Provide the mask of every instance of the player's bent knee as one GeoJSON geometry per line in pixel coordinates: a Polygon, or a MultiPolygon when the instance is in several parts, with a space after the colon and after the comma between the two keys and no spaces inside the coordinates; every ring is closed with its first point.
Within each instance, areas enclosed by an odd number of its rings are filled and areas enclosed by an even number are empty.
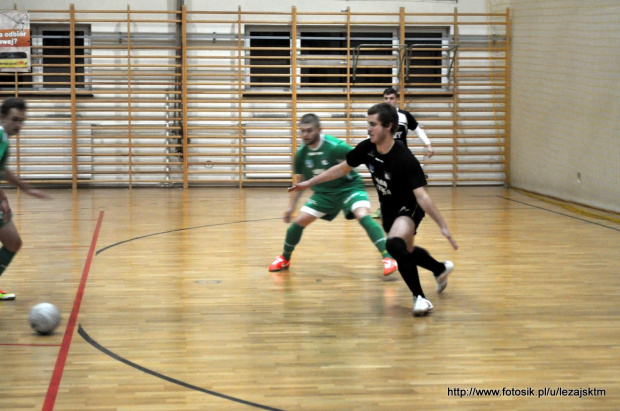
{"type": "Polygon", "coordinates": [[[21,248],[23,244],[21,237],[17,236],[17,237],[6,243],[5,245],[8,249],[14,253],[17,253],[21,248]]]}
{"type": "Polygon", "coordinates": [[[297,217],[293,222],[295,224],[299,226],[300,227],[304,228],[306,227],[316,220],[316,217],[306,213],[300,213],[297,217]]]}
{"type": "Polygon", "coordinates": [[[396,259],[402,258],[408,255],[407,244],[402,238],[398,237],[391,237],[386,240],[386,250],[396,259]]]}
{"type": "Polygon", "coordinates": [[[364,207],[361,207],[356,209],[352,212],[356,219],[359,221],[365,217],[370,215],[370,211],[369,209],[364,207]]]}
{"type": "Polygon", "coordinates": [[[0,241],[3,247],[14,253],[16,253],[22,246],[22,240],[18,233],[13,232],[9,235],[5,235],[0,238],[0,241]]]}

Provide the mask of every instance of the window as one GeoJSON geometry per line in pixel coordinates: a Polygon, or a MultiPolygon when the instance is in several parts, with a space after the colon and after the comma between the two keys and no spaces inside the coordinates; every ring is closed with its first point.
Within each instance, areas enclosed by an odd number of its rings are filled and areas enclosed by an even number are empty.
{"type": "Polygon", "coordinates": [[[442,32],[414,32],[412,33],[407,33],[405,43],[409,46],[410,56],[408,76],[404,81],[414,88],[434,88],[441,87],[442,79],[442,68],[444,61],[442,54],[442,40],[444,36],[442,32]]]}
{"type": "Polygon", "coordinates": [[[247,64],[251,64],[250,71],[250,80],[253,86],[260,85],[275,85],[286,84],[290,85],[290,68],[291,64],[290,51],[290,46],[291,40],[290,31],[250,31],[250,37],[249,41],[251,49],[250,54],[251,58],[247,64]]]}
{"type": "Polygon", "coordinates": [[[25,85],[26,82],[31,82],[32,75],[28,73],[18,72],[17,73],[11,72],[0,72],[0,89],[14,89],[15,79],[16,78],[15,74],[17,74],[17,81],[19,90],[31,89],[33,87],[30,85],[25,85]]]}
{"type": "MultiPolygon", "coordinates": [[[[345,32],[335,32],[310,31],[300,33],[301,84],[306,86],[321,85],[328,85],[346,86],[346,71],[347,41],[345,32]]],[[[350,40],[351,59],[354,51],[359,45],[360,65],[356,71],[355,78],[350,71],[350,80],[353,85],[362,86],[383,85],[392,83],[393,71],[389,60],[373,59],[373,57],[388,56],[394,54],[391,49],[380,50],[372,49],[372,45],[392,45],[393,32],[352,32],[350,40]]]]}
{"type": "MultiPolygon", "coordinates": [[[[71,65],[70,32],[63,30],[46,29],[41,31],[42,51],[43,57],[41,58],[42,66],[42,76],[43,88],[47,89],[64,88],[69,88],[71,85],[71,65]]],[[[84,74],[84,57],[85,32],[82,30],[75,30],[75,50],[76,56],[75,63],[76,65],[75,70],[76,74],[84,74]]],[[[76,83],[84,83],[84,75],[76,77],[76,83]]]]}
{"type": "MultiPolygon", "coordinates": [[[[70,31],[66,25],[41,25],[31,24],[31,63],[32,69],[30,73],[18,73],[18,90],[53,90],[66,91],[70,89],[71,85],[70,31]]],[[[83,66],[87,61],[85,46],[90,46],[90,25],[77,25],[75,30],[76,76],[77,88],[85,89],[86,75],[90,69],[83,66]]],[[[0,78],[0,88],[11,89],[15,87],[15,78],[14,73],[1,73],[0,78]]]]}
{"type": "Polygon", "coordinates": [[[346,87],[348,83],[359,91],[372,91],[398,85],[400,70],[407,72],[405,81],[407,89],[445,88],[448,61],[444,47],[449,37],[449,27],[416,27],[414,31],[406,32],[406,39],[399,39],[397,28],[381,28],[375,27],[355,28],[347,42],[347,32],[341,28],[328,30],[318,27],[300,27],[297,36],[297,55],[292,57],[292,37],[290,31],[282,27],[261,29],[256,27],[248,29],[249,59],[247,59],[250,87],[257,89],[266,89],[270,87],[290,87],[292,58],[296,57],[298,87],[316,90],[346,87]],[[347,51],[349,56],[349,67],[347,70],[347,51]],[[401,53],[409,58],[401,60],[401,53]]]}

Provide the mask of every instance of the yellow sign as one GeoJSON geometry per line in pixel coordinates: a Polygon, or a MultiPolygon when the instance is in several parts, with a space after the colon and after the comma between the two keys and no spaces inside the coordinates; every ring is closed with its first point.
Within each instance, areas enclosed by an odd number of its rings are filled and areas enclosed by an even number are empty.
{"type": "Polygon", "coordinates": [[[18,60],[14,59],[10,60],[0,59],[0,66],[5,67],[17,67],[24,68],[28,67],[28,60],[18,60]]]}

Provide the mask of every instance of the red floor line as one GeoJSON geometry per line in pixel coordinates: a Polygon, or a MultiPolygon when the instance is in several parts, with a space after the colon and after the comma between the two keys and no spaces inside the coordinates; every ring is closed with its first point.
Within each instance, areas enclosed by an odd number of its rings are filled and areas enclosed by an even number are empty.
{"type": "Polygon", "coordinates": [[[42,411],[52,411],[54,406],[61,380],[76,324],[91,264],[95,251],[97,241],[103,218],[105,212],[101,211],[98,220],[92,239],[88,255],[84,267],[80,283],[75,298],[73,307],[60,348],[57,360],[44,402],[42,411]]]}

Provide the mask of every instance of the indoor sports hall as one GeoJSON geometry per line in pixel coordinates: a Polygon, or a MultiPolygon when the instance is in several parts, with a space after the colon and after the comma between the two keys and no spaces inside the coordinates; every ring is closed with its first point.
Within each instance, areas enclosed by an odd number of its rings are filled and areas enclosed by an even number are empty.
{"type": "MultiPolygon", "coordinates": [[[[9,211],[24,244],[0,277],[0,289],[17,297],[0,301],[0,410],[481,410],[620,410],[620,145],[620,4],[614,0],[425,0],[275,1],[111,0],[101,3],[79,0],[25,1],[0,5],[0,101],[16,96],[28,102],[27,117],[20,132],[8,138],[6,169],[50,198],[37,199],[5,179],[0,185],[0,212],[9,211]],[[421,285],[435,309],[426,316],[414,317],[412,295],[397,271],[386,281],[380,256],[356,220],[317,221],[305,230],[288,269],[271,273],[267,267],[282,250],[288,225],[282,218],[292,195],[286,191],[296,180],[292,162],[303,143],[299,136],[299,120],[309,112],[320,117],[323,132],[354,146],[368,138],[367,111],[390,87],[400,91],[399,107],[412,113],[432,144],[434,154],[410,131],[407,145],[424,168],[428,191],[460,247],[455,251],[429,215],[420,224],[414,241],[440,260],[454,262],[447,289],[438,295],[432,273],[420,268],[421,285]],[[29,326],[29,309],[41,302],[55,304],[63,319],[51,335],[39,335],[29,326]]],[[[380,203],[368,168],[359,168],[374,212],[380,203]]]]}

